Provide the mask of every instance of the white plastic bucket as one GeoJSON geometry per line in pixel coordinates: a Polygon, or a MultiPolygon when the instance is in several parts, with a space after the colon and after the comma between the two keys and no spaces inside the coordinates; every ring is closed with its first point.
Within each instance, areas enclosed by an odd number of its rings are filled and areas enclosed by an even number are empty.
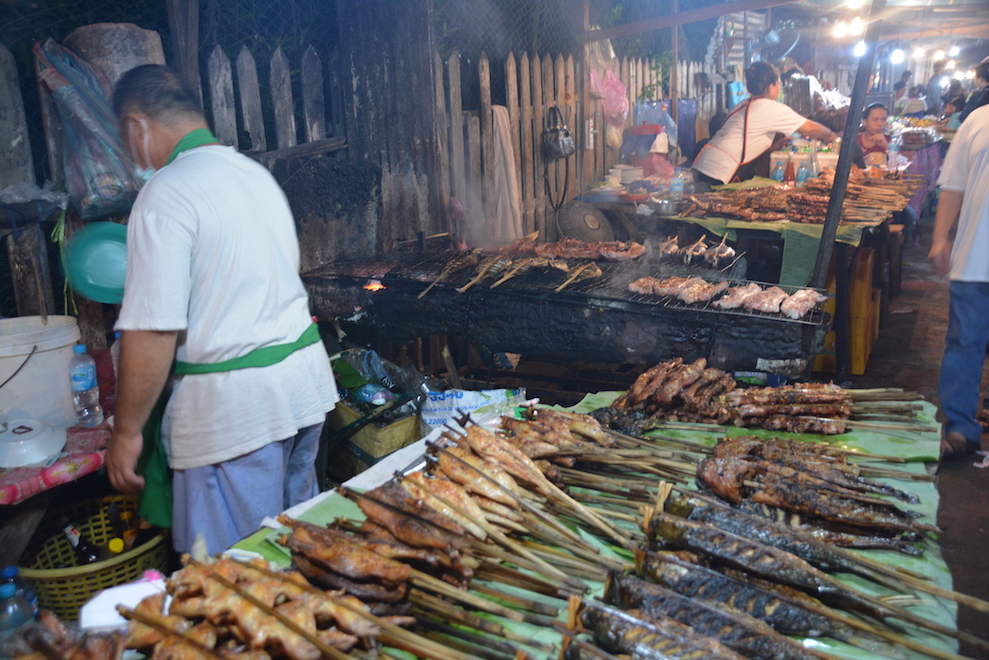
{"type": "Polygon", "coordinates": [[[44,324],[40,316],[0,319],[0,384],[10,379],[0,390],[0,410],[6,410],[9,419],[29,418],[65,428],[75,425],[75,417],[67,367],[73,355],[73,347],[80,339],[76,318],[69,316],[49,316],[44,324]],[[10,377],[23,365],[16,376],[10,377]]]}

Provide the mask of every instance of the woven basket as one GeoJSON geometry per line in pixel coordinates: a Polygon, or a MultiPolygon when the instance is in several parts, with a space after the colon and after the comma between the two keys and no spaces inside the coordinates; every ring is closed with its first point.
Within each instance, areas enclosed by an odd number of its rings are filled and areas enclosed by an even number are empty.
{"type": "Polygon", "coordinates": [[[83,535],[94,545],[105,547],[112,535],[112,526],[107,514],[107,507],[113,501],[119,502],[122,511],[133,511],[136,515],[136,498],[127,496],[111,496],[100,499],[88,500],[48,513],[32,539],[21,559],[20,574],[32,580],[36,586],[40,606],[51,610],[62,619],[77,620],[80,609],[94,594],[103,589],[131,582],[139,578],[145,570],[155,569],[164,573],[167,569],[166,532],[161,532],[152,540],[110,559],[90,564],[78,565],[75,552],[57,524],[60,515],[64,515],[77,526],[83,535]],[[54,568],[61,565],[66,568],[54,568]]]}

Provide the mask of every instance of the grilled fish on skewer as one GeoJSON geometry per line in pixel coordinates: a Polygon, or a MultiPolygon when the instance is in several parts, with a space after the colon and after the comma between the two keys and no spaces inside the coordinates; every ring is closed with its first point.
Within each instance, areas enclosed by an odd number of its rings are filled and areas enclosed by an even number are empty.
{"type": "Polygon", "coordinates": [[[853,573],[884,584],[898,590],[903,590],[902,585],[893,586],[880,576],[821,543],[789,528],[743,512],[711,499],[685,495],[676,495],[666,501],[666,511],[693,521],[706,523],[721,529],[783,550],[803,559],[821,570],[853,573]]]}
{"type": "Polygon", "coordinates": [[[553,291],[558,293],[571,284],[577,281],[599,277],[604,273],[600,269],[595,263],[590,263],[570,270],[569,275],[566,281],[553,291]]]}
{"type": "Polygon", "coordinates": [[[453,482],[428,479],[422,471],[416,471],[404,477],[401,481],[404,488],[415,497],[423,500],[435,510],[445,515],[453,520],[475,537],[483,541],[488,537],[486,531],[475,522],[461,512],[471,515],[475,519],[484,519],[483,513],[478,505],[471,500],[465,491],[461,497],[453,490],[461,490],[453,482]],[[448,502],[443,501],[434,495],[434,491],[441,497],[448,502]],[[454,506],[461,510],[455,510],[454,506]]]}
{"type": "Polygon", "coordinates": [[[726,245],[727,235],[727,231],[722,239],[721,243],[714,247],[707,250],[704,255],[704,259],[714,268],[721,268],[721,266],[728,263],[735,257],[736,253],[734,249],[726,245]]]}
{"type": "Polygon", "coordinates": [[[663,660],[703,658],[707,660],[744,660],[744,658],[719,642],[694,632],[690,627],[669,619],[658,621],[647,621],[632,614],[590,601],[584,601],[577,604],[573,598],[571,607],[577,607],[580,624],[593,633],[596,642],[612,652],[627,654],[639,660],[663,660]]]}
{"type": "Polygon", "coordinates": [[[910,613],[902,608],[893,606],[846,586],[792,554],[703,524],[686,521],[656,511],[647,529],[652,538],[661,539],[683,549],[700,552],[730,566],[737,567],[761,577],[786,584],[814,594],[826,601],[882,619],[896,617],[938,632],[955,636],[959,633],[910,613]]]}
{"type": "Polygon", "coordinates": [[[470,493],[476,493],[508,507],[516,507],[516,500],[510,493],[519,496],[519,488],[512,476],[502,468],[477,456],[466,447],[453,446],[446,448],[446,452],[440,452],[438,462],[440,468],[447,477],[463,486],[470,493]],[[490,477],[497,485],[479,476],[478,472],[482,472],[490,477]]]}
{"type": "Polygon", "coordinates": [[[480,250],[474,249],[454,255],[451,259],[447,261],[440,273],[432,283],[418,295],[418,298],[422,298],[439,282],[445,279],[455,272],[478,264],[478,257],[480,250]]]}
{"type": "Polygon", "coordinates": [[[678,243],[678,236],[674,235],[661,244],[659,248],[659,253],[661,258],[671,259],[675,258],[679,255],[680,249],[678,243]]]}
{"type": "Polygon", "coordinates": [[[549,260],[541,257],[529,257],[519,259],[513,262],[504,275],[490,286],[490,288],[495,288],[509,279],[522,274],[534,268],[549,266],[549,260]]]}
{"type": "Polygon", "coordinates": [[[479,282],[487,276],[495,276],[506,268],[511,264],[511,257],[506,254],[496,254],[486,258],[479,263],[477,269],[477,275],[461,288],[457,289],[458,293],[463,293],[479,282]]]}
{"type": "Polygon", "coordinates": [[[861,646],[865,641],[854,629],[825,615],[809,610],[801,603],[735,579],[708,568],[685,561],[671,552],[652,553],[641,550],[636,552],[636,569],[647,581],[662,585],[682,595],[711,602],[723,603],[748,614],[769,624],[780,633],[813,637],[827,636],[861,646]]]}
{"type": "Polygon", "coordinates": [[[748,657],[773,658],[779,660],[807,660],[809,653],[799,643],[778,633],[767,623],[725,604],[688,598],[664,587],[612,570],[609,574],[605,589],[605,601],[625,609],[637,610],[650,621],[670,617],[748,657]]]}
{"type": "Polygon", "coordinates": [[[689,265],[694,262],[702,260],[708,249],[705,242],[706,234],[701,236],[701,238],[693,244],[684,248],[680,252],[680,256],[685,264],[689,265]]]}

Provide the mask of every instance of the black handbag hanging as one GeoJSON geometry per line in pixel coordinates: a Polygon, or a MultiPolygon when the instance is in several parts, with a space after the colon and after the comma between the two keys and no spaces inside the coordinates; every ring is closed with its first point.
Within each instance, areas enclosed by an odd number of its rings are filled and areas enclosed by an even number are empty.
{"type": "Polygon", "coordinates": [[[569,157],[575,154],[576,150],[575,143],[571,132],[564,120],[562,114],[557,106],[552,106],[548,109],[546,119],[547,125],[544,129],[542,136],[542,147],[544,171],[544,182],[549,203],[555,211],[559,211],[566,199],[569,186],[569,157]],[[564,187],[559,200],[553,201],[549,179],[548,166],[550,161],[564,159],[565,169],[564,187]]]}
{"type": "Polygon", "coordinates": [[[564,120],[562,114],[557,106],[551,106],[547,113],[547,125],[544,129],[542,136],[542,152],[545,160],[554,160],[568,157],[574,155],[576,148],[572,134],[564,120]]]}

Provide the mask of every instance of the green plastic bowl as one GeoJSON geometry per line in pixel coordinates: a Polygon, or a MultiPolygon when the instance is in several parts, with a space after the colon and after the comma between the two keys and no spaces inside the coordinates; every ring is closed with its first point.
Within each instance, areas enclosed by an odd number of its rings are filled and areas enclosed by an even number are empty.
{"type": "Polygon", "coordinates": [[[126,225],[109,222],[94,222],[86,225],[74,234],[71,240],[65,245],[65,275],[74,291],[87,298],[102,303],[119,304],[123,298],[126,269],[127,252],[126,241],[126,225]]]}

